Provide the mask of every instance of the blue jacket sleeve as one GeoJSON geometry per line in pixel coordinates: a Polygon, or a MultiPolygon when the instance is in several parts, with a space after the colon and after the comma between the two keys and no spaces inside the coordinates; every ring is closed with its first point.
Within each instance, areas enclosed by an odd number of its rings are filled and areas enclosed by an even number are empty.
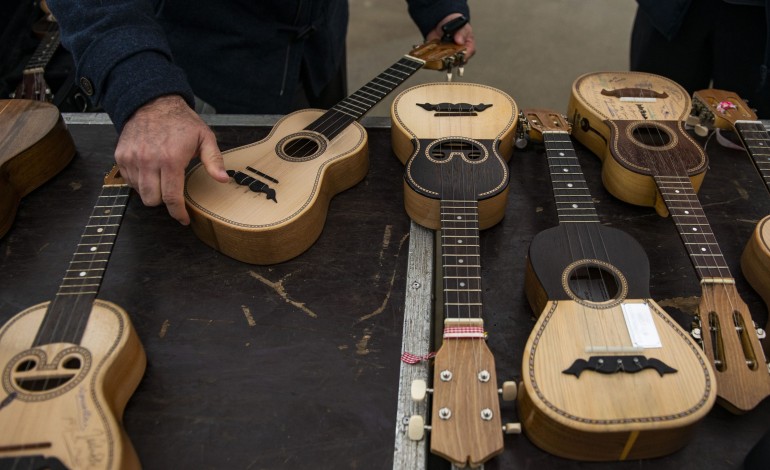
{"type": "Polygon", "coordinates": [[[466,0],[407,0],[409,13],[411,17],[420,30],[424,38],[443,18],[452,13],[460,13],[470,20],[470,12],[466,0]]]}
{"type": "Polygon", "coordinates": [[[62,43],[71,53],[75,62],[78,83],[95,104],[102,106],[109,114],[117,130],[121,132],[125,123],[138,108],[157,97],[170,94],[180,94],[192,107],[194,102],[192,91],[183,71],[173,63],[171,52],[163,30],[156,21],[153,2],[146,0],[113,0],[106,2],[99,0],[49,0],[48,4],[59,25],[62,43]]]}

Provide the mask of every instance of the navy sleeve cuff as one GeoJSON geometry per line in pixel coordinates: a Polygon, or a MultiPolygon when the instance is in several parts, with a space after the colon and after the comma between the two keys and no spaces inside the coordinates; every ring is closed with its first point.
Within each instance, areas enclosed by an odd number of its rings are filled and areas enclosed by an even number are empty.
{"type": "Polygon", "coordinates": [[[138,108],[155,98],[166,95],[174,94],[181,95],[190,106],[194,108],[194,100],[193,93],[182,70],[170,62],[164,55],[153,52],[141,52],[124,59],[113,67],[104,85],[102,104],[110,116],[119,134],[125,123],[138,108]]]}

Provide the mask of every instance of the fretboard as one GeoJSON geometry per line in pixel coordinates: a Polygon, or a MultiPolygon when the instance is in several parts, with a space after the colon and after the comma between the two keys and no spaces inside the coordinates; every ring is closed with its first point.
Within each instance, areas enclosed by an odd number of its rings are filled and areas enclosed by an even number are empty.
{"type": "Polygon", "coordinates": [[[91,311],[93,302],[97,295],[125,212],[131,188],[125,185],[104,185],[62,282],[54,299],[49,306],[35,341],[35,345],[62,342],[78,344],[81,338],[91,311]]]}
{"type": "Polygon", "coordinates": [[[558,215],[559,223],[581,222],[600,222],[580,164],[568,133],[555,131],[543,132],[544,140],[558,215]]]}
{"type": "Polygon", "coordinates": [[[43,71],[57,49],[60,43],[60,32],[56,23],[51,23],[48,31],[41,41],[25,67],[25,73],[43,71]]]}
{"type": "Polygon", "coordinates": [[[721,282],[732,279],[729,269],[690,180],[688,176],[654,176],[658,188],[672,217],[693,264],[701,281],[710,281],[721,282]]]}
{"type": "Polygon", "coordinates": [[[736,121],[735,126],[746,148],[769,191],[770,191],[770,135],[760,121],[736,121]]]}
{"type": "Polygon", "coordinates": [[[332,139],[349,125],[362,117],[386,96],[423,66],[424,62],[420,60],[405,56],[351,95],[345,98],[308,126],[307,129],[321,133],[330,140],[332,139]]]}
{"type": "Polygon", "coordinates": [[[440,200],[441,220],[441,236],[444,297],[444,318],[482,318],[481,270],[480,261],[478,211],[478,201],[462,200],[440,200]]]}

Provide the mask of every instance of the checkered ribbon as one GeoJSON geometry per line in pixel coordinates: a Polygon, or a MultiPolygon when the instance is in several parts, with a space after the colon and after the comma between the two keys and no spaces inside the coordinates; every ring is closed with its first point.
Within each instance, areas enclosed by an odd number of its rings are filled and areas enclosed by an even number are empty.
{"type": "Polygon", "coordinates": [[[483,327],[464,326],[462,327],[448,327],[444,328],[444,332],[443,337],[446,338],[482,338],[482,339],[486,337],[483,327]]]}
{"type": "Polygon", "coordinates": [[[420,356],[412,354],[408,352],[404,352],[401,357],[401,360],[405,363],[413,365],[423,361],[425,361],[435,357],[436,353],[435,352],[431,352],[425,355],[420,356]]]}

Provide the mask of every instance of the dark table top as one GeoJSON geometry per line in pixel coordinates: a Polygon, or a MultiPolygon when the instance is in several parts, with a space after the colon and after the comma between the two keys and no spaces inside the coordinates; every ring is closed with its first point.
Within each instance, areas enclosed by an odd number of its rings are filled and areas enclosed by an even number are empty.
{"type": "MultiPolygon", "coordinates": [[[[324,468],[377,469],[392,468],[401,339],[410,222],[403,208],[402,166],[391,152],[389,128],[369,128],[370,172],[363,182],[333,198],[322,236],[308,251],[293,260],[273,266],[253,266],[226,257],[200,242],[189,229],[173,221],[163,208],[144,207],[138,197],[132,196],[99,296],[123,307],[129,314],[149,358],[146,373],[124,412],[124,426],[145,468],[228,468],[261,469],[311,467],[324,468]]],[[[79,152],[70,165],[56,177],[23,199],[13,227],[0,242],[0,321],[4,322],[23,309],[53,298],[111,165],[116,137],[110,125],[70,125],[79,152]]],[[[511,190],[504,220],[481,235],[485,315],[490,347],[495,356],[499,379],[519,378],[524,345],[535,321],[522,290],[527,248],[534,234],[558,224],[543,149],[532,146],[515,152],[511,162],[511,190]]],[[[698,426],[693,440],[684,450],[659,459],[608,464],[575,462],[555,457],[536,448],[523,436],[506,436],[504,453],[486,464],[486,468],[738,468],[747,452],[770,427],[770,399],[747,414],[736,416],[717,406],[698,426]]],[[[653,298],[688,330],[700,291],[698,281],[671,220],[658,217],[651,208],[630,206],[613,198],[600,184],[600,160],[575,143],[602,221],[634,236],[646,249],[651,265],[650,290],[653,298]]],[[[707,147],[711,163],[699,196],[742,295],[759,325],[766,325],[767,307],[741,276],[739,257],[757,222],[770,212],[770,198],[746,153],[721,148],[712,140],[707,147]]],[[[263,126],[215,126],[222,149],[257,141],[270,130],[263,126]]],[[[514,403],[503,404],[504,421],[517,421],[514,403]]],[[[433,458],[429,465],[440,469],[442,463],[433,458]]]]}

